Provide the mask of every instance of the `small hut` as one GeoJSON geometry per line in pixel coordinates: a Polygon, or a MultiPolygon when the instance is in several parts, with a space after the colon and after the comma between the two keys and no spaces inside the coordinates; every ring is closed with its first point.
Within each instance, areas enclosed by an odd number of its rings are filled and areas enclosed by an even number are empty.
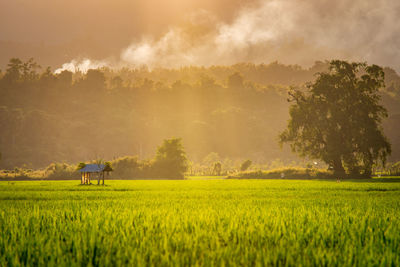
{"type": "Polygon", "coordinates": [[[86,164],[83,168],[79,169],[79,172],[81,172],[81,184],[89,184],[91,183],[91,179],[95,176],[97,176],[98,180],[98,184],[100,184],[100,180],[102,177],[102,183],[104,186],[104,173],[108,171],[107,169],[107,165],[101,164],[86,164]]]}

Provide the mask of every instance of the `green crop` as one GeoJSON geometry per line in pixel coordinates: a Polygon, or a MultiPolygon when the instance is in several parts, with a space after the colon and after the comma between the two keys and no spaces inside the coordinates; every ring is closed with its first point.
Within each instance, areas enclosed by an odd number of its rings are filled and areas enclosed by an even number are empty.
{"type": "Polygon", "coordinates": [[[210,266],[232,265],[323,266],[400,266],[400,183],[389,182],[357,182],[258,180],[106,181],[107,186],[80,186],[78,181],[30,182],[0,182],[0,266],[88,266],[119,266],[123,265],[136,266],[144,265],[163,266],[201,265],[210,266]]]}

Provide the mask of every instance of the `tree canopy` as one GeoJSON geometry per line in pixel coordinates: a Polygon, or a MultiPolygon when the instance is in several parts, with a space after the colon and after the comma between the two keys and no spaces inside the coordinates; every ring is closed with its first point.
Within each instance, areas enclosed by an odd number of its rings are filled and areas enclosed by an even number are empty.
{"type": "Polygon", "coordinates": [[[302,156],[321,160],[330,165],[333,169],[336,175],[343,175],[346,170],[348,174],[370,176],[373,164],[379,161],[384,162],[391,151],[391,146],[384,134],[381,126],[383,118],[387,117],[387,111],[380,103],[380,98],[379,90],[384,87],[384,72],[381,67],[364,63],[349,63],[345,61],[333,60],[330,64],[329,71],[318,73],[315,81],[306,85],[306,90],[292,89],[289,93],[289,101],[293,103],[290,108],[290,119],[286,129],[280,135],[280,144],[289,143],[293,151],[298,153],[302,156]]]}
{"type": "Polygon", "coordinates": [[[183,147],[181,138],[172,138],[170,139],[165,139],[160,147],[159,145],[155,158],[154,166],[156,173],[157,171],[157,176],[164,178],[183,178],[185,173],[187,169],[187,161],[186,154],[183,147]]]}
{"type": "Polygon", "coordinates": [[[247,160],[245,161],[241,164],[240,169],[241,171],[245,171],[252,165],[252,161],[251,160],[247,160]]]}

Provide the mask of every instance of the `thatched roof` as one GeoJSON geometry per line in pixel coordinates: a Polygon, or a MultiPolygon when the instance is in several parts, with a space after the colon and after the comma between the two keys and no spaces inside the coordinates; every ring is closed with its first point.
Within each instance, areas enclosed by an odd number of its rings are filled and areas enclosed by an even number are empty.
{"type": "Polygon", "coordinates": [[[100,172],[104,171],[105,167],[105,165],[103,164],[88,164],[83,168],[78,171],[80,172],[84,172],[93,173],[100,172]]]}

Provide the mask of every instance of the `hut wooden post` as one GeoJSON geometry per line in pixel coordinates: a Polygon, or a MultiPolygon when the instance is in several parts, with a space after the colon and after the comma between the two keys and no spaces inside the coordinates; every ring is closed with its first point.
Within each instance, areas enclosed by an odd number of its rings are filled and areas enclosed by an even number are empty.
{"type": "Polygon", "coordinates": [[[82,174],[81,179],[81,184],[91,184],[91,178],[96,179],[96,174],[97,176],[97,184],[100,185],[101,181],[102,180],[103,180],[102,184],[104,185],[105,181],[105,175],[104,173],[105,165],[101,164],[89,164],[79,170],[82,174]]]}

